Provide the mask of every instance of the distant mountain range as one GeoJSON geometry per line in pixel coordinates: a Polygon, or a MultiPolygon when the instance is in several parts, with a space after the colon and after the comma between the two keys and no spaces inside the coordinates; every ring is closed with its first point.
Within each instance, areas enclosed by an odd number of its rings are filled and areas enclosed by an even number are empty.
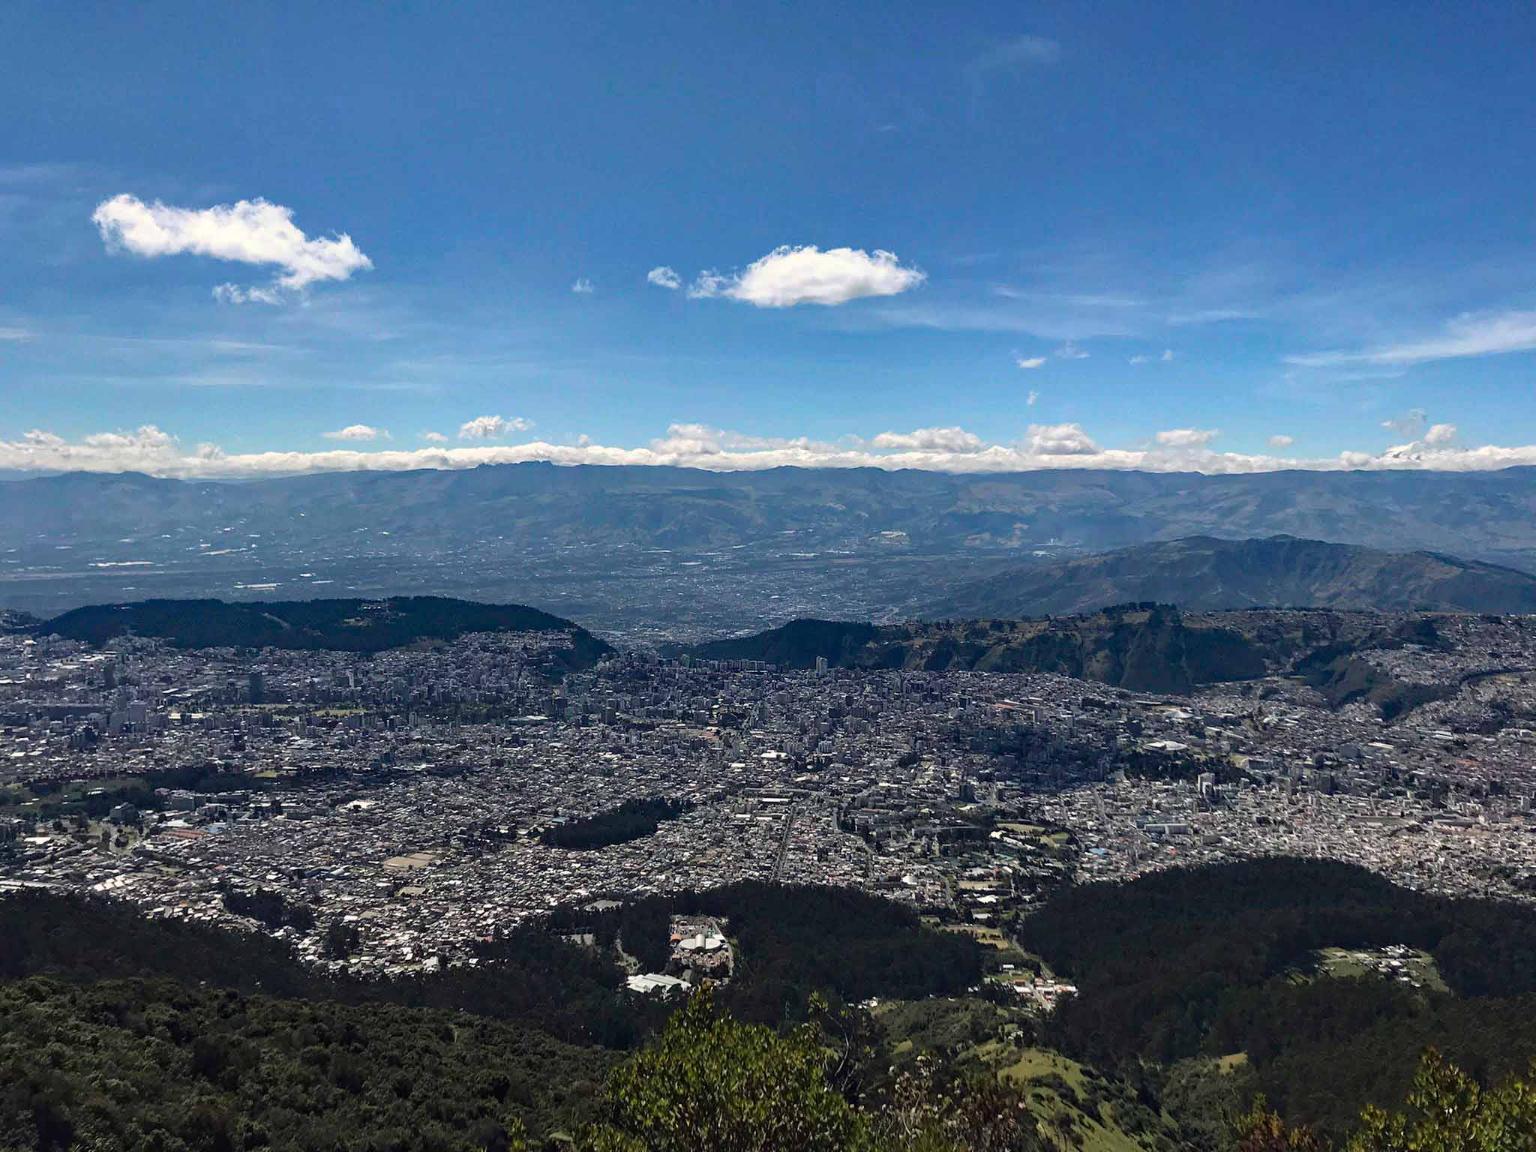
{"type": "Polygon", "coordinates": [[[1536,550],[1536,468],[1475,473],[1299,471],[1238,475],[1066,470],[984,475],[865,469],[778,469],[730,474],[672,467],[576,466],[528,463],[456,471],[354,472],[240,482],[178,481],[133,474],[73,474],[8,481],[0,505],[0,541],[9,546],[103,545],[131,537],[139,545],[237,544],[280,536],[290,546],[336,547],[353,533],[366,533],[380,550],[438,550],[471,541],[498,539],[524,546],[719,548],[783,536],[798,549],[906,545],[925,550],[1014,549],[1055,540],[1088,550],[1203,534],[1232,538],[1285,534],[1378,547],[1440,550],[1479,558],[1536,550]]]}
{"type": "Polygon", "coordinates": [[[569,632],[574,640],[566,664],[585,668],[613,649],[573,622],[519,605],[491,605],[438,597],[398,597],[381,600],[336,599],[292,602],[227,603],[216,600],[158,600],[83,607],[31,626],[30,630],[98,644],[126,635],[163,639],[179,647],[239,647],[377,652],[427,641],[447,641],[471,632],[569,632]]]}
{"type": "MultiPolygon", "coordinates": [[[[160,597],[266,599],[327,595],[370,598],[419,592],[536,605],[618,635],[694,638],[805,616],[892,620],[943,608],[950,590],[1003,568],[1198,536],[1234,539],[1285,534],[1368,548],[1433,551],[1536,571],[1536,468],[1477,473],[1393,472],[1285,472],[1230,476],[1074,470],[982,475],[863,469],[780,469],[736,474],[663,467],[570,467],[530,462],[457,471],[357,472],[238,482],[180,481],[129,474],[70,474],[0,482],[0,605],[46,617],[76,605],[160,597]]],[[[1373,607],[1419,602],[1471,607],[1454,578],[1398,577],[1385,570],[1374,586],[1399,597],[1373,607]]],[[[1485,606],[1525,604],[1512,579],[1484,572],[1470,580],[1483,596],[1500,581],[1510,585],[1485,606]]],[[[1252,590],[1253,600],[1294,598],[1290,584],[1252,590]]],[[[1094,601],[1173,598],[1127,592],[1091,596],[1094,601]]]]}
{"type": "Polygon", "coordinates": [[[1147,601],[1176,604],[1185,609],[1210,611],[1258,606],[1511,613],[1536,613],[1536,576],[1510,568],[1428,552],[1401,553],[1285,536],[1228,541],[1200,535],[1038,565],[1021,566],[955,587],[936,599],[922,614],[937,618],[1018,617],[1076,614],[1115,604],[1147,601]]]}

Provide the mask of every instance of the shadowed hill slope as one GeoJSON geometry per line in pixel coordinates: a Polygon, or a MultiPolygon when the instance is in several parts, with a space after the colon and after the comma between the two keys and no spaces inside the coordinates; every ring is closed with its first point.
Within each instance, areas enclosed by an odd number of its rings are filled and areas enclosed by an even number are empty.
{"type": "Polygon", "coordinates": [[[573,640],[567,664],[587,667],[612,649],[573,622],[525,606],[485,604],[439,597],[398,597],[381,600],[342,599],[281,602],[229,603],[217,600],[157,600],[77,608],[35,627],[37,631],[98,644],[125,634],[161,638],[181,647],[260,647],[376,652],[426,641],[448,641],[471,632],[568,632],[573,640]]]}

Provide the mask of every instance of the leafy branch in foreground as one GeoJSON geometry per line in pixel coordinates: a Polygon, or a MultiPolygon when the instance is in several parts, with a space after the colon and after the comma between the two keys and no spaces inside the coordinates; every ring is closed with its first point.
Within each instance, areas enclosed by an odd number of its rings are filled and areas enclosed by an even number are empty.
{"type": "MultiPolygon", "coordinates": [[[[1424,1054],[1404,1111],[1392,1114],[1375,1107],[1366,1108],[1359,1130],[1347,1141],[1343,1152],[1536,1152],[1536,1088],[1524,1080],[1512,1077],[1493,1089],[1483,1089],[1476,1081],[1431,1049],[1424,1054]]],[[[1326,1146],[1304,1127],[1289,1126],[1260,1099],[1238,1125],[1237,1152],[1323,1152],[1326,1146]]]]}

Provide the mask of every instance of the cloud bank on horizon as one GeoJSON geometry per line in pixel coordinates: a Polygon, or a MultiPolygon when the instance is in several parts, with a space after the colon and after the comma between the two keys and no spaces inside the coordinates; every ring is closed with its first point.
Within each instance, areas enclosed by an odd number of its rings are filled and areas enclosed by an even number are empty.
{"type": "MultiPolygon", "coordinates": [[[[1291,470],[1411,470],[1484,471],[1536,464],[1536,445],[1460,447],[1454,424],[1431,424],[1415,439],[1378,452],[1350,451],[1324,458],[1219,452],[1208,447],[1216,430],[1170,429],[1155,433],[1144,445],[1131,448],[1102,447],[1078,423],[1028,424],[1023,436],[1009,443],[989,442],[959,427],[937,427],[828,440],[752,436],[696,423],[672,423],[664,435],[638,447],[598,444],[585,437],[563,444],[535,440],[514,444],[485,443],[532,427],[519,417],[481,416],[462,424],[459,439],[482,442],[473,446],[447,447],[447,437],[431,431],[420,436],[429,446],[409,449],[227,452],[208,441],[189,446],[155,425],[70,438],[35,429],[15,440],[0,440],[0,470],[28,473],[88,472],[101,473],[138,472],[166,478],[245,479],[326,472],[472,468],[483,465],[546,462],[562,465],[676,466],[716,471],[754,471],[781,467],[915,469],[961,474],[987,474],[1054,469],[1179,471],[1226,474],[1291,470]]],[[[388,431],[365,423],[321,434],[331,440],[361,442],[390,439],[388,431]]],[[[1276,452],[1292,447],[1293,438],[1279,433],[1269,439],[1276,452]]]]}

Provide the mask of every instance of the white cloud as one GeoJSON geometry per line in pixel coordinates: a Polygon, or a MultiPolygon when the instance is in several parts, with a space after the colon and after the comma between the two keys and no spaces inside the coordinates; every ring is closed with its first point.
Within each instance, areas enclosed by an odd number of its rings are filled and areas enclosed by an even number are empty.
{"type": "Polygon", "coordinates": [[[581,441],[562,444],[544,442],[417,447],[412,449],[335,447],[317,451],[225,452],[215,444],[184,445],[154,425],[92,434],[73,441],[39,428],[0,444],[0,470],[116,472],[137,471],[165,477],[238,479],[326,472],[449,469],[538,461],[567,465],[682,466],[724,472],[788,467],[918,469],[959,474],[995,474],[1046,469],[1105,469],[1239,474],[1291,469],[1327,471],[1346,469],[1391,470],[1487,471],[1515,466],[1536,466],[1536,445],[1457,447],[1451,431],[1377,452],[1346,451],[1335,457],[1306,459],[1212,451],[1199,445],[1183,451],[1101,448],[1078,424],[1032,425],[1018,444],[983,443],[960,429],[921,429],[912,433],[888,433],[866,440],[851,436],[837,441],[754,436],[696,423],[670,425],[665,436],[643,447],[624,447],[581,441]]]}
{"type": "Polygon", "coordinates": [[[595,286],[590,279],[583,277],[578,279],[572,284],[571,291],[579,295],[592,295],[595,291],[595,286]]]}
{"type": "Polygon", "coordinates": [[[841,305],[857,298],[894,296],[919,286],[926,278],[926,273],[900,264],[895,254],[878,249],[874,253],[848,248],[821,250],[814,246],[793,247],[783,246],[756,261],[740,274],[728,276],[713,272],[701,273],[687,292],[693,298],[725,297],[763,308],[785,308],[802,304],[841,305]]]}
{"type": "Polygon", "coordinates": [[[1439,335],[1355,352],[1336,351],[1290,356],[1288,363],[1306,367],[1328,367],[1349,364],[1366,364],[1404,367],[1440,360],[1469,358],[1536,350],[1536,311],[1507,311],[1463,315],[1449,322],[1439,335]]]}
{"type": "Polygon", "coordinates": [[[1158,444],[1164,447],[1181,449],[1203,447],[1220,435],[1219,430],[1211,429],[1182,428],[1161,431],[1157,432],[1155,438],[1158,444]]]}
{"type": "Polygon", "coordinates": [[[657,266],[648,271],[646,279],[651,284],[669,290],[678,290],[682,284],[682,279],[676,271],[668,266],[657,266]]]}
{"type": "Polygon", "coordinates": [[[281,291],[298,291],[321,281],[345,281],[358,271],[370,269],[373,264],[348,235],[310,238],[293,223],[293,210],[258,198],[204,209],[179,208],[156,201],[149,203],[124,193],[100,203],[91,216],[108,248],[148,258],[187,254],[246,264],[275,266],[279,272],[272,288],[243,289],[227,284],[216,290],[228,302],[272,302],[271,294],[281,291]]]}
{"type": "Polygon", "coordinates": [[[425,431],[420,434],[420,438],[426,442],[439,444],[448,442],[449,438],[445,434],[435,431],[425,431]]]}
{"type": "Polygon", "coordinates": [[[213,289],[213,298],[221,303],[234,304],[244,304],[253,303],[276,305],[283,303],[286,297],[280,289],[255,286],[244,287],[231,283],[222,283],[213,289]]]}
{"type": "Polygon", "coordinates": [[[1142,365],[1155,361],[1165,363],[1174,361],[1175,355],[1172,349],[1165,349],[1161,354],[1154,357],[1150,354],[1139,354],[1131,356],[1127,362],[1133,365],[1142,365]]]}
{"type": "Polygon", "coordinates": [[[1382,421],[1382,427],[1400,436],[1410,439],[1416,439],[1427,424],[1427,413],[1422,409],[1411,409],[1405,414],[1382,421]]]}
{"type": "Polygon", "coordinates": [[[326,432],[322,434],[326,439],[342,441],[371,441],[390,438],[387,430],[359,423],[347,426],[338,430],[326,432]]]}
{"type": "Polygon", "coordinates": [[[1294,444],[1294,437],[1284,434],[1278,434],[1268,437],[1268,443],[1272,448],[1279,449],[1288,448],[1294,444]]]}
{"type": "Polygon", "coordinates": [[[470,420],[461,425],[458,431],[458,437],[462,440],[482,440],[499,439],[511,433],[526,431],[533,427],[532,422],[520,417],[506,418],[499,415],[485,415],[470,420]]]}
{"type": "Polygon", "coordinates": [[[1016,363],[1020,369],[1029,370],[1033,370],[1038,369],[1045,365],[1047,357],[1041,356],[1025,358],[1017,358],[1016,363]]]}
{"type": "Polygon", "coordinates": [[[908,433],[883,432],[875,436],[871,442],[875,448],[911,451],[940,452],[967,454],[981,451],[986,445],[981,438],[958,427],[935,427],[918,429],[908,433]]]}
{"type": "Polygon", "coordinates": [[[25,342],[32,339],[32,334],[28,329],[12,326],[8,327],[0,326],[0,343],[7,342],[25,342]]]}
{"type": "Polygon", "coordinates": [[[1030,390],[1027,395],[1026,400],[1026,406],[1033,407],[1037,402],[1039,398],[1039,392],[1036,390],[1030,390]]]}
{"type": "Polygon", "coordinates": [[[1053,425],[1030,424],[1025,445],[1029,454],[1041,456],[1082,456],[1099,453],[1099,447],[1078,423],[1065,423],[1053,425]]]}
{"type": "Polygon", "coordinates": [[[1089,359],[1090,353],[1081,349],[1072,341],[1068,341],[1054,352],[1055,358],[1069,360],[1089,359]]]}
{"type": "Polygon", "coordinates": [[[1457,438],[1458,430],[1455,425],[1447,423],[1439,423],[1431,426],[1427,429],[1423,437],[1423,442],[1428,445],[1437,446],[1449,444],[1457,438]]]}

